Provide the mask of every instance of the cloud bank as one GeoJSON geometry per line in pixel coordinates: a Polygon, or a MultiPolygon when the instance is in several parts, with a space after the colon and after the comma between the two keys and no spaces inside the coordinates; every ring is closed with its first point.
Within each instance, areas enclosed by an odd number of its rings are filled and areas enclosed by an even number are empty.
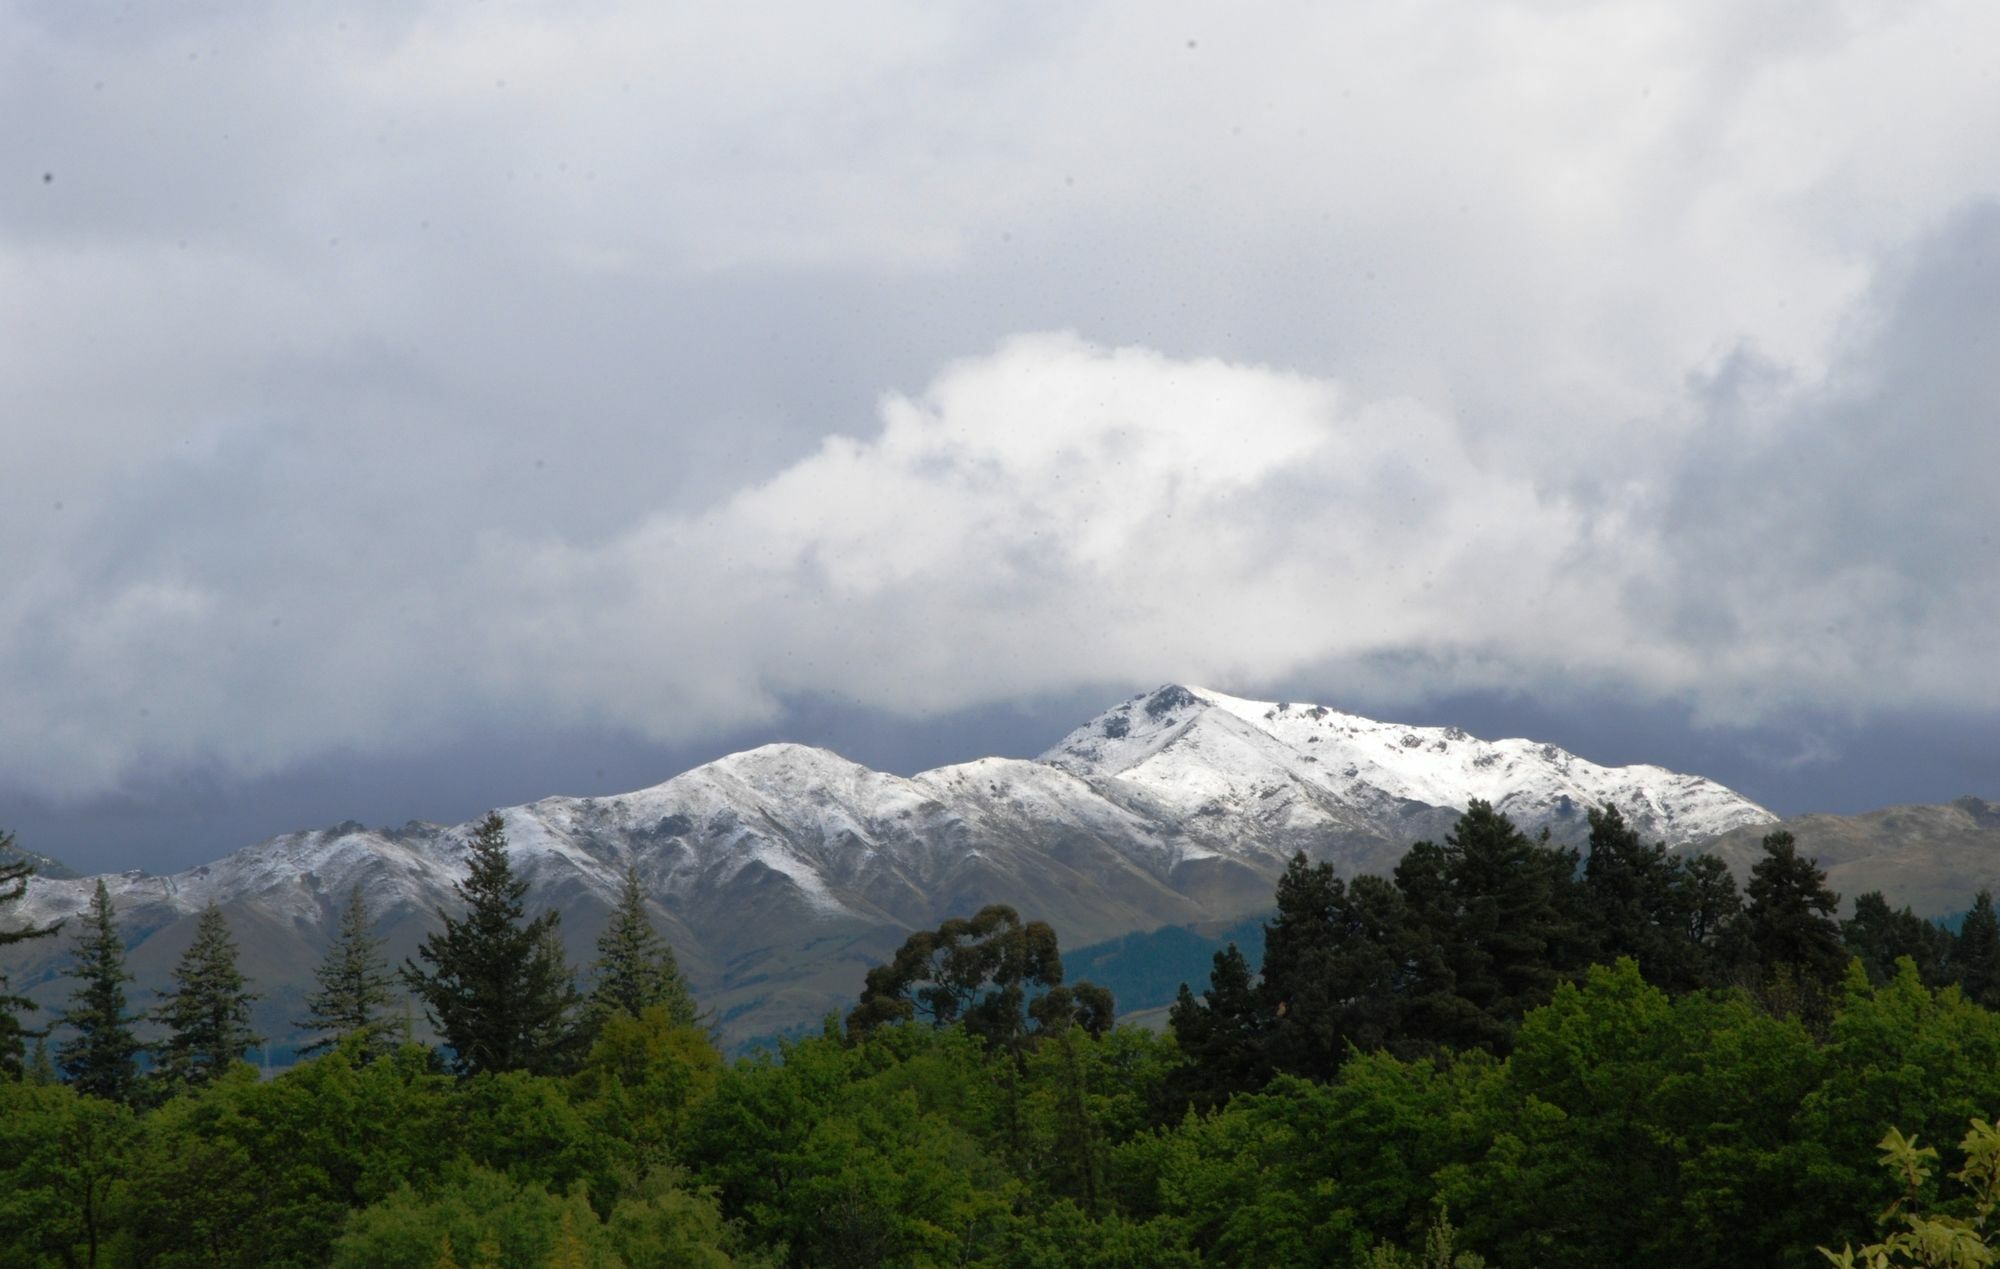
{"type": "Polygon", "coordinates": [[[593,725],[678,741],[779,719],[800,695],[841,696],[914,716],[1102,684],[1333,682],[1383,706],[1471,688],[1688,703],[1720,725],[1800,711],[1992,710],[2000,700],[1985,637],[2000,616],[1993,503],[2000,293],[2000,151],[1965,139],[1964,120],[2000,115],[2000,83],[1974,53],[2000,35],[2000,15],[1940,2],[1749,8],[1726,4],[1251,6],[1222,23],[1200,6],[1100,4],[994,14],[972,5],[642,7],[638,5],[353,6],[336,16],[222,4],[104,19],[39,4],[0,10],[0,227],[0,700],[0,788],[85,797],[176,767],[270,774],[335,751],[412,751],[479,734],[593,725]]]}

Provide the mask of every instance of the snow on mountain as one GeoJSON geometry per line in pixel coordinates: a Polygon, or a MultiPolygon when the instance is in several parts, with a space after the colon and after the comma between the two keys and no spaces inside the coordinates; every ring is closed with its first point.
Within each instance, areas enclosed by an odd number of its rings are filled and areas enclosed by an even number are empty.
{"type": "MultiPolygon", "coordinates": [[[[778,743],[724,757],[649,788],[611,797],[555,797],[503,811],[515,862],[539,904],[561,909],[572,955],[585,963],[627,868],[636,869],[696,988],[738,1038],[806,1024],[852,997],[867,966],[886,958],[908,930],[997,901],[1052,922],[1068,946],[1162,925],[1239,916],[1268,906],[1274,878],[1295,849],[1333,860],[1346,872],[1387,869],[1411,841],[1443,834],[1470,799],[1486,798],[1528,828],[1580,838],[1586,808],[1614,800],[1643,833],[1681,846],[1773,817],[1716,783],[1651,767],[1604,768],[1548,745],[1382,723],[1318,706],[1250,701],[1207,690],[1170,685],[1121,703],[1071,734],[1038,760],[987,758],[904,777],[871,770],[820,748],[778,743]]],[[[391,831],[352,824],[285,835],[173,876],[106,875],[142,985],[163,986],[194,914],[211,901],[224,908],[267,997],[258,1024],[282,1044],[341,905],[359,884],[395,957],[407,956],[454,896],[471,827],[412,823],[391,831]]],[[[67,936],[18,946],[7,960],[15,982],[51,1004],[62,999],[67,936]]],[[[80,914],[97,879],[36,879],[14,916],[37,922],[80,914]]]]}
{"type": "Polygon", "coordinates": [[[1041,759],[1082,776],[1135,784],[1190,812],[1213,806],[1229,813],[1308,815],[1308,806],[1352,808],[1364,816],[1381,814],[1391,801],[1462,810],[1473,799],[1488,801],[1530,832],[1548,826],[1556,837],[1579,838],[1585,830],[1585,809],[1614,803],[1643,836],[1681,848],[1736,828],[1773,822],[1772,813],[1713,781],[1648,765],[1606,768],[1549,744],[1517,739],[1485,742],[1455,727],[1435,728],[1380,722],[1316,705],[1252,701],[1205,689],[1171,685],[1120,704],[1066,737],[1041,759]]]}

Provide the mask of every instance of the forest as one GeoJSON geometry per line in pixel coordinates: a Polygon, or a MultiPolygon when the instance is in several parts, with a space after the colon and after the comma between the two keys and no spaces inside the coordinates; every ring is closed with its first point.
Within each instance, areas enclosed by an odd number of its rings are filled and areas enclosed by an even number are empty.
{"type": "MultiPolygon", "coordinates": [[[[271,1079],[246,1062],[248,981],[220,912],[206,913],[159,1011],[143,1020],[128,1012],[118,919],[102,891],[82,927],[46,932],[0,924],[0,939],[72,939],[75,991],[60,1017],[39,1019],[0,988],[0,1265],[678,1266],[767,1265],[1355,1265],[1369,1269],[1627,1265],[1989,1264],[1986,1223],[2000,1193],[2000,978],[2000,921],[1982,892],[1954,932],[1864,894],[1845,920],[1821,870],[1775,832],[1743,888],[1718,861],[1642,842],[1613,809],[1593,813],[1584,850],[1533,839],[1478,802],[1443,841],[1416,843],[1390,877],[1353,877],[1298,856],[1278,884],[1260,968],[1227,947],[1201,990],[1184,985],[1165,1032],[1117,1024],[1109,992],[1065,977],[1054,931],[997,905],[916,934],[819,1033],[728,1062],[647,915],[636,877],[580,977],[508,863],[504,826],[491,816],[474,839],[458,908],[401,968],[386,964],[356,892],[309,1003],[317,1053],[271,1079]],[[415,1043],[417,1006],[440,1043],[415,1043]]],[[[0,868],[0,917],[25,883],[24,866],[0,868]]]]}

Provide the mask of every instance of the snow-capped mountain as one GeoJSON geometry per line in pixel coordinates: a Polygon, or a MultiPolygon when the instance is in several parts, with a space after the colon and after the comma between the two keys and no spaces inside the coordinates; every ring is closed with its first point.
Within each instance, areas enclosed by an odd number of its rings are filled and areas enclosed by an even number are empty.
{"type": "MultiPolygon", "coordinates": [[[[1070,947],[1144,928],[1237,916],[1269,906],[1273,880],[1295,849],[1333,860],[1347,872],[1387,869],[1412,841],[1444,833],[1470,799],[1488,799],[1527,828],[1579,839],[1586,807],[1613,801],[1647,834],[1681,846],[1774,817],[1718,784],[1652,767],[1607,768],[1530,741],[1480,741],[1457,731],[1385,724],[1316,706],[1248,701],[1202,689],[1169,685],[1112,707],[1036,760],[988,758],[903,777],[871,770],[824,750],[782,743],[731,755],[634,794],[593,798],[555,797],[503,811],[517,868],[532,884],[534,902],[560,909],[573,954],[585,961],[626,868],[636,868],[696,988],[738,1039],[807,1023],[852,999],[867,967],[886,958],[909,930],[998,901],[1052,923],[1070,947]]],[[[188,937],[191,916],[212,900],[225,909],[266,1000],[259,1025],[283,1045],[341,903],[360,885],[394,954],[406,955],[452,897],[470,828],[414,823],[390,831],[349,824],[276,838],[181,874],[106,876],[142,986],[162,985],[188,937]]],[[[9,960],[14,982],[49,1003],[62,998],[67,936],[17,946],[9,960]]],[[[37,880],[11,916],[42,922],[82,912],[97,879],[37,880]]]]}

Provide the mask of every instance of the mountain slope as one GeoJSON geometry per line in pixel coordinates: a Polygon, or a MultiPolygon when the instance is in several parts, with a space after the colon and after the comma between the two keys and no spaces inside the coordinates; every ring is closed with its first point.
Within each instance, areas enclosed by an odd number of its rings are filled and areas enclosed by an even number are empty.
{"type": "Polygon", "coordinates": [[[1704,847],[1726,859],[1743,878],[1762,855],[1762,836],[1780,828],[1795,835],[1800,855],[1817,860],[1847,908],[1858,894],[1880,890],[1893,906],[1910,905],[1920,916],[1939,917],[1965,910],[1981,887],[2000,893],[2000,805],[1966,796],[1947,804],[1895,806],[1852,816],[1810,814],[1725,834],[1704,847]]]}
{"type": "MultiPolygon", "coordinates": [[[[1773,817],[1715,783],[1648,767],[1608,769],[1531,741],[1480,742],[1452,729],[1405,728],[1317,707],[1257,702],[1171,685],[1114,706],[1035,761],[991,757],[904,777],[871,770],[824,750],[782,743],[731,755],[644,790],[609,798],[551,798],[504,811],[517,870],[532,884],[534,903],[560,909],[572,956],[585,963],[627,867],[637,868],[660,927],[676,948],[698,993],[736,1039],[807,1025],[853,998],[865,968],[887,958],[909,930],[998,901],[1053,924],[1070,947],[1164,926],[1233,919],[1269,907],[1273,881],[1295,850],[1334,860],[1345,872],[1387,869],[1412,840],[1444,833],[1470,798],[1489,798],[1529,828],[1580,839],[1585,807],[1613,798],[1644,831],[1680,845],[1773,817]]],[[[351,887],[361,885],[395,956],[407,955],[452,897],[469,828],[412,823],[391,831],[352,824],[276,838],[167,878],[130,873],[107,876],[142,986],[163,985],[202,905],[222,905],[265,998],[258,1023],[280,1048],[288,1047],[316,961],[351,887]]],[[[59,1000],[66,939],[40,942],[10,960],[16,982],[44,1000],[59,1000]]],[[[42,921],[81,912],[95,880],[36,880],[20,909],[42,921]]]]}

